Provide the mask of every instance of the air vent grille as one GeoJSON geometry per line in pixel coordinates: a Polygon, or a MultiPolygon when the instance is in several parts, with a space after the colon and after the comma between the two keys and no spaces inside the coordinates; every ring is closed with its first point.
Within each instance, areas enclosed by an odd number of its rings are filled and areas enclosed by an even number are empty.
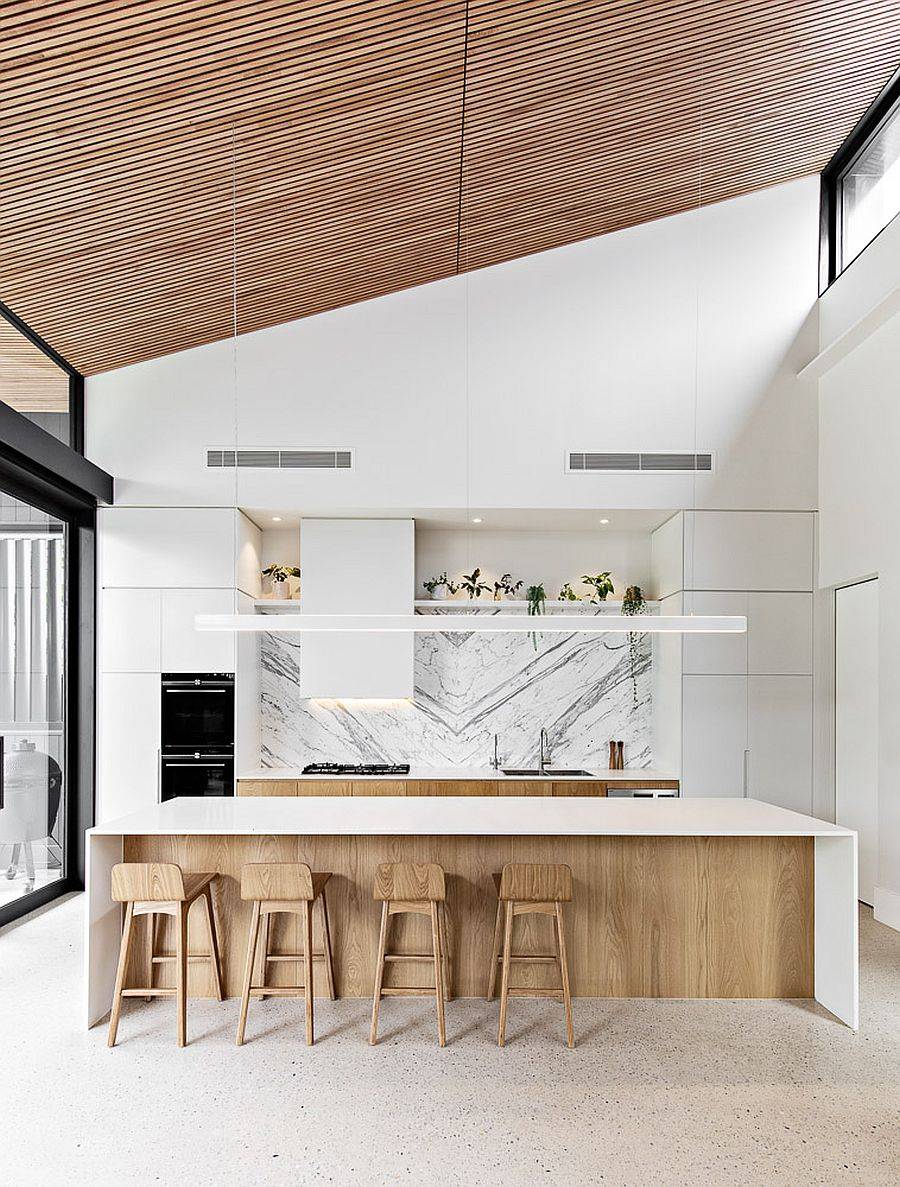
{"type": "Polygon", "coordinates": [[[209,449],[207,453],[207,468],[248,468],[338,470],[349,470],[353,468],[353,454],[351,449],[259,449],[255,450],[209,449]]]}
{"type": "Polygon", "coordinates": [[[637,473],[711,472],[713,467],[711,453],[627,453],[567,452],[566,472],[575,473],[630,472],[637,473]]]}

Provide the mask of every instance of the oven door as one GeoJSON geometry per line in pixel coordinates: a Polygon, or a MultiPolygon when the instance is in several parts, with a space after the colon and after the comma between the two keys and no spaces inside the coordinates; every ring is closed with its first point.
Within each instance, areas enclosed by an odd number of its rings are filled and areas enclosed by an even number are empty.
{"type": "Polygon", "coordinates": [[[161,736],[163,748],[171,750],[178,748],[191,752],[199,749],[206,750],[234,745],[234,679],[174,677],[164,676],[162,683],[161,736]]]}
{"type": "Polygon", "coordinates": [[[234,795],[234,755],[183,751],[185,752],[163,754],[161,758],[160,795],[163,801],[179,797],[221,797],[234,795]]]}

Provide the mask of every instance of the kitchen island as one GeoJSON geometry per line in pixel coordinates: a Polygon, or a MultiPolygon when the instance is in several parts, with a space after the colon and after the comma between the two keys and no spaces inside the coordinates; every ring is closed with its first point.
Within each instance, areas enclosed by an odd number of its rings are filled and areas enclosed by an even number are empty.
{"type": "MultiPolygon", "coordinates": [[[[171,800],[92,829],[87,834],[87,1024],[100,1022],[110,1007],[120,935],[120,908],[110,897],[110,869],[119,861],[173,861],[188,871],[214,871],[226,996],[237,994],[245,952],[250,907],[239,899],[241,865],[255,861],[300,861],[335,874],[328,887],[338,994],[367,997],[372,991],[378,912],[371,893],[375,866],[382,861],[436,861],[447,873],[453,991],[458,996],[483,996],[488,975],[496,902],[491,875],[509,861],[568,863],[574,872],[575,892],[568,919],[573,994],[592,997],[813,998],[854,1029],[858,1021],[856,834],[843,828],[748,798],[648,800],[544,797],[345,797],[329,796],[171,800]]],[[[190,993],[212,996],[206,961],[190,965],[190,993]]],[[[522,951],[539,951],[548,941],[537,921],[521,931],[522,951]]],[[[297,950],[290,920],[272,940],[275,951],[297,950]]],[[[191,921],[190,951],[206,952],[208,939],[199,919],[191,921]]],[[[142,985],[144,945],[138,945],[128,983],[142,985]]],[[[415,951],[417,919],[397,939],[415,951]]],[[[549,971],[540,967],[520,974],[539,987],[549,971]]],[[[294,973],[289,965],[274,965],[274,984],[294,973]]]]}

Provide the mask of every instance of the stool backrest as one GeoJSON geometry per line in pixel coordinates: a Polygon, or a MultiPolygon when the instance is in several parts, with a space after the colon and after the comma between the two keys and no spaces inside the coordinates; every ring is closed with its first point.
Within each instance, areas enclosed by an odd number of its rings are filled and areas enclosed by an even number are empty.
{"type": "Polygon", "coordinates": [[[122,902],[151,901],[168,902],[185,900],[185,891],[182,871],[178,865],[169,863],[120,863],[113,867],[111,878],[113,900],[122,902]]]}
{"type": "Polygon", "coordinates": [[[444,872],[440,865],[430,863],[382,863],[377,866],[375,874],[373,897],[381,901],[443,901],[445,897],[445,883],[444,872]]]}
{"type": "Polygon", "coordinates": [[[313,897],[313,882],[310,867],[303,863],[252,863],[243,866],[241,870],[241,897],[245,900],[276,901],[311,901],[313,897]]]}
{"type": "Polygon", "coordinates": [[[570,902],[573,895],[573,878],[571,868],[564,864],[507,863],[502,870],[499,895],[500,899],[522,902],[570,902]]]}

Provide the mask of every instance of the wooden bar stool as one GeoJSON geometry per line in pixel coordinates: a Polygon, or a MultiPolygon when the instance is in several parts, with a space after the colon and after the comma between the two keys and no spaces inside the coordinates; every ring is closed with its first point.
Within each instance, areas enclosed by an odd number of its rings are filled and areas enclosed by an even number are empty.
{"type": "Polygon", "coordinates": [[[498,959],[502,967],[498,1045],[504,1047],[508,997],[560,997],[564,1002],[568,1047],[575,1047],[562,904],[572,900],[572,872],[569,866],[552,864],[510,864],[505,865],[501,874],[493,874],[498,900],[489,983],[487,995],[489,1000],[494,997],[498,959]],[[551,954],[519,955],[511,953],[513,917],[524,914],[545,914],[554,917],[555,952],[551,954]],[[510,966],[514,962],[551,963],[558,965],[561,983],[559,988],[529,989],[509,986],[510,966]]]}
{"type": "Polygon", "coordinates": [[[445,917],[445,873],[439,865],[430,863],[381,863],[376,868],[373,897],[382,903],[382,909],[374,991],[370,1043],[376,1044],[380,1001],[382,996],[400,996],[435,995],[437,1010],[439,1043],[442,1048],[446,1045],[444,1002],[450,999],[450,974],[447,956],[445,917]],[[402,913],[422,914],[431,917],[432,953],[388,953],[386,949],[390,916],[402,913]],[[433,962],[435,986],[383,986],[385,962],[433,962]]]}
{"type": "Polygon", "coordinates": [[[108,1046],[115,1046],[122,997],[144,997],[175,996],[177,1005],[178,1046],[186,1046],[187,961],[210,960],[215,990],[219,1001],[223,1000],[220,957],[211,890],[214,873],[184,873],[178,865],[166,863],[121,863],[113,867],[111,879],[113,900],[126,903],[126,907],[108,1036],[108,1046]],[[148,987],[125,989],[124,985],[133,934],[133,920],[136,915],[147,915],[148,987]],[[189,907],[198,899],[203,899],[210,938],[210,953],[188,956],[187,926],[189,907]],[[155,915],[171,915],[175,921],[175,954],[158,956],[154,950],[155,915]],[[157,963],[175,961],[175,988],[154,988],[153,969],[157,963]]]}
{"type": "Polygon", "coordinates": [[[256,863],[243,866],[241,873],[241,898],[253,903],[236,1045],[243,1045],[250,997],[285,996],[304,996],[306,1007],[306,1043],[311,1046],[314,1041],[313,960],[324,960],[329,997],[334,1000],[335,994],[330,931],[324,888],[331,876],[331,872],[315,873],[304,863],[256,863]],[[303,952],[273,954],[269,953],[269,923],[272,915],[278,913],[300,915],[303,938],[303,952]],[[298,962],[304,966],[303,983],[290,986],[271,986],[266,984],[268,963],[298,962]],[[320,954],[312,951],[312,906],[320,902],[323,950],[320,954]],[[263,935],[259,984],[252,983],[261,923],[263,935]]]}

